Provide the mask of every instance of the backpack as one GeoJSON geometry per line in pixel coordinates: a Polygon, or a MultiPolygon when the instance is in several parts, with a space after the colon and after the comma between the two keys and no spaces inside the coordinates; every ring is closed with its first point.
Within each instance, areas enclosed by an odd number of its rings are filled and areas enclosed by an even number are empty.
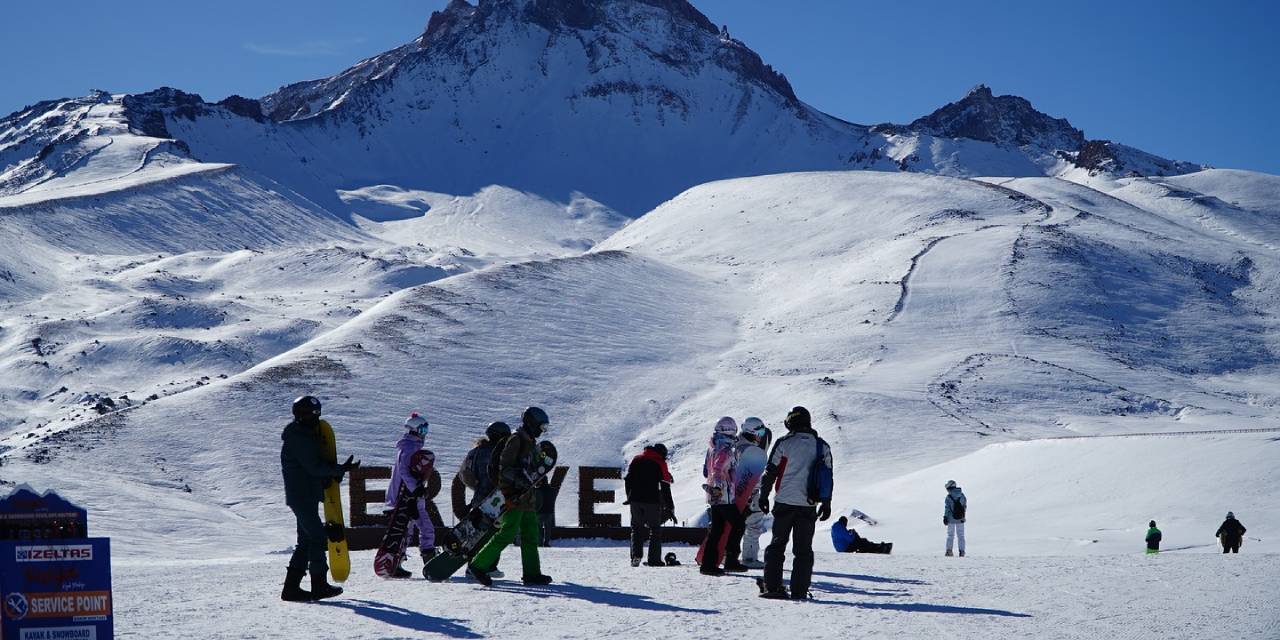
{"type": "Polygon", "coordinates": [[[966,516],[966,504],[952,496],[947,496],[952,502],[952,519],[957,520],[964,520],[966,516]]]}
{"type": "MultiPolygon", "coordinates": [[[[459,474],[465,486],[473,490],[478,490],[480,482],[480,476],[478,467],[480,454],[482,447],[475,447],[466,454],[459,470],[459,474]]],[[[487,468],[483,470],[487,475],[487,468]]]]}
{"type": "MultiPolygon", "coordinates": [[[[823,490],[824,478],[829,485],[832,481],[829,471],[824,465],[823,446],[825,442],[815,434],[816,454],[813,462],[810,468],[806,486],[806,494],[810,501],[815,504],[824,501],[823,490]]],[[[832,497],[827,494],[826,499],[832,497]]]]}

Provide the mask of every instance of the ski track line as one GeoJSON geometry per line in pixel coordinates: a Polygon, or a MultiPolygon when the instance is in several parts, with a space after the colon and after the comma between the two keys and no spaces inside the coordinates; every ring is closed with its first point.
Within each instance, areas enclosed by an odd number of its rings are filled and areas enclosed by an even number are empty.
{"type": "Polygon", "coordinates": [[[957,236],[953,235],[932,238],[924,247],[911,258],[910,265],[907,272],[899,283],[901,289],[899,297],[885,324],[892,323],[901,313],[904,309],[910,296],[910,290],[909,285],[910,281],[918,269],[920,260],[941,241],[957,236]]]}
{"type": "Polygon", "coordinates": [[[1185,431],[1175,432],[1146,432],[1122,434],[1107,434],[1056,436],[1033,439],[1030,441],[1110,438],[1145,437],[1171,437],[1228,434],[1247,434],[1280,432],[1280,427],[1270,427],[1266,428],[1240,429],[1208,430],[1185,431]]]}

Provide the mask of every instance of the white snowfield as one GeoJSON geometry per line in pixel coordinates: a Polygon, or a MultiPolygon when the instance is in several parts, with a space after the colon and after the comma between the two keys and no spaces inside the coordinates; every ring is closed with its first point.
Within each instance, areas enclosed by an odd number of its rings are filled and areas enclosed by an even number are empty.
{"type": "MultiPolygon", "coordinates": [[[[1280,578],[1274,502],[1280,432],[1192,433],[1278,428],[1276,252],[1249,219],[1277,209],[1256,195],[1232,205],[1226,190],[1265,194],[1269,176],[1207,171],[1197,186],[1218,194],[1208,206],[1159,179],[1097,180],[1092,187],[1051,178],[973,180],[916,174],[845,172],[776,175],[716,182],[692,189],[603,239],[626,220],[566,206],[536,209],[565,224],[516,257],[509,237],[475,238],[473,252],[433,233],[482,234],[534,206],[515,191],[487,190],[464,202],[390,188],[355,192],[352,199],[423,211],[420,216],[366,215],[336,243],[312,236],[141,234],[135,225],[105,226],[95,237],[113,252],[144,242],[175,244],[133,257],[87,254],[91,241],[21,227],[31,250],[3,256],[38,273],[8,280],[0,344],[6,374],[0,479],[56,489],[89,507],[92,533],[113,536],[119,629],[136,634],[279,638],[304,630],[320,637],[487,636],[522,629],[534,637],[715,636],[752,627],[824,636],[856,624],[870,636],[1049,637],[1275,637],[1279,618],[1269,599],[1280,578]],[[891,558],[835,556],[820,525],[817,603],[761,605],[749,580],[701,578],[689,567],[653,577],[630,568],[620,547],[550,551],[544,565],[560,584],[531,590],[509,581],[487,593],[464,581],[441,585],[374,581],[369,554],[357,554],[348,594],[331,605],[285,605],[275,600],[294,526],[282,499],[277,450],[290,399],[307,392],[322,396],[342,453],[388,465],[405,415],[422,410],[433,425],[428,441],[447,480],[484,425],[538,403],[553,417],[550,433],[569,466],[622,464],[645,443],[663,441],[671,449],[679,516],[691,522],[702,506],[700,468],[706,439],[719,415],[762,417],[780,436],[787,409],[805,404],[836,455],[836,512],[859,508],[881,523],[858,529],[871,540],[895,542],[891,558]],[[942,559],[942,483],[956,479],[971,498],[968,559],[942,559]],[[1220,556],[1213,533],[1229,509],[1250,528],[1242,556],[1220,556]],[[1142,557],[1144,525],[1154,518],[1165,531],[1166,554],[1142,557]],[[86,414],[103,397],[116,398],[116,410],[86,414]],[[439,209],[458,227],[427,225],[439,209]]],[[[561,522],[576,522],[576,477],[571,474],[558,508],[561,522]]],[[[283,215],[303,221],[314,213],[302,206],[283,215]]],[[[514,552],[503,565],[518,577],[514,552]]]]}

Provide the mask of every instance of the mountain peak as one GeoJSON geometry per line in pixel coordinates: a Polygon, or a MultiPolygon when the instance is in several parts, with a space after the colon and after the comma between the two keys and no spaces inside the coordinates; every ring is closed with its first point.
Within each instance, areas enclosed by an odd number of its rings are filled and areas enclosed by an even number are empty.
{"type": "Polygon", "coordinates": [[[1085,142],[1084,133],[1070,124],[1066,119],[1054,118],[1035,109],[1029,101],[1019,96],[1009,95],[996,96],[986,84],[979,84],[973,88],[959,101],[947,104],[934,112],[911,123],[910,129],[938,136],[972,139],[1007,146],[1041,146],[1047,149],[1078,150],[1085,142]]]}

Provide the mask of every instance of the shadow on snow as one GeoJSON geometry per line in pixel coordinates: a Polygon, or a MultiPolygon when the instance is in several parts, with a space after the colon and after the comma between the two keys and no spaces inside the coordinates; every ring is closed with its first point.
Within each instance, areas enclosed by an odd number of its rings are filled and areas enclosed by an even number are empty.
{"type": "Polygon", "coordinates": [[[364,600],[348,600],[344,601],[325,601],[318,603],[324,606],[348,609],[357,614],[380,622],[414,631],[439,634],[455,638],[483,638],[484,636],[451,619],[434,617],[392,605],[364,600]]]}
{"type": "Polygon", "coordinates": [[[495,591],[521,594],[541,598],[566,598],[617,607],[632,609],[677,613],[718,614],[720,610],[688,608],[656,601],[647,596],[571,583],[563,583],[546,586],[533,586],[519,587],[496,584],[488,589],[495,591]]]}
{"type": "Polygon", "coordinates": [[[849,602],[825,600],[811,600],[815,604],[845,606],[867,609],[899,611],[913,613],[928,613],[982,615],[1001,617],[1028,618],[1033,617],[1029,614],[1013,612],[1004,610],[919,603],[849,602]]]}
{"type": "Polygon", "coordinates": [[[880,583],[911,585],[927,585],[931,583],[925,581],[916,579],[894,578],[867,575],[853,574],[848,574],[820,571],[812,571],[813,576],[819,576],[880,583]]]}

